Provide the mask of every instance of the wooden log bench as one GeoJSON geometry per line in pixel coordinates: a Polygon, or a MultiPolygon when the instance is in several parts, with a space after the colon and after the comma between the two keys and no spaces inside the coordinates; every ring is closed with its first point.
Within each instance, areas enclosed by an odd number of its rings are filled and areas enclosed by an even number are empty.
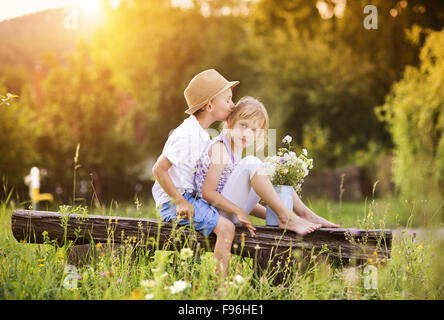
{"type": "MultiPolygon", "coordinates": [[[[33,243],[45,243],[45,237],[61,245],[70,240],[74,246],[84,246],[92,243],[117,244],[132,243],[143,249],[152,251],[159,250],[179,250],[184,247],[196,248],[209,251],[213,250],[216,238],[212,233],[208,238],[188,227],[180,227],[174,224],[151,219],[92,215],[70,214],[63,214],[55,212],[28,210],[15,210],[12,215],[12,231],[15,238],[20,242],[33,243]]],[[[278,281],[283,280],[280,270],[287,261],[295,262],[295,252],[299,252],[326,256],[342,264],[347,264],[352,261],[357,265],[364,263],[370,259],[374,260],[379,259],[383,260],[391,257],[392,231],[385,229],[344,229],[322,228],[304,236],[275,227],[265,226],[256,226],[256,237],[251,237],[247,229],[241,226],[236,226],[235,238],[233,242],[232,253],[253,259],[255,271],[260,272],[267,270],[276,272],[278,281]]]]}

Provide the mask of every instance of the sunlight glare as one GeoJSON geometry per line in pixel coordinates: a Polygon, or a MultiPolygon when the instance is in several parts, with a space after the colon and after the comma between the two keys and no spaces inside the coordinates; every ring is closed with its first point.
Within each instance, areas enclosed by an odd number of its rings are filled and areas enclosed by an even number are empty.
{"type": "Polygon", "coordinates": [[[87,10],[87,11],[94,12],[98,11],[100,8],[100,0],[79,0],[77,1],[78,5],[79,5],[87,10]]]}

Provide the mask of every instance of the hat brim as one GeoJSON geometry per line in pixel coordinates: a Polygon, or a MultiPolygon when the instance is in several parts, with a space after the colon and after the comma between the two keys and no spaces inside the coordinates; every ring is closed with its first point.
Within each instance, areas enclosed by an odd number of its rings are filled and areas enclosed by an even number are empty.
{"type": "Polygon", "coordinates": [[[232,81],[228,82],[226,86],[225,86],[211,97],[208,99],[186,110],[185,113],[189,114],[193,114],[194,113],[201,108],[212,99],[219,94],[228,89],[234,87],[240,83],[239,81],[232,81]]]}

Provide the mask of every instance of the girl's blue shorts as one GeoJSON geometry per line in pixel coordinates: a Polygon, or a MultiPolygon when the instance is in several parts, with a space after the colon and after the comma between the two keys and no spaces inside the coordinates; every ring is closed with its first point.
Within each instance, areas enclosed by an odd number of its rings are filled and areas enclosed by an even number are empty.
{"type": "MultiPolygon", "coordinates": [[[[194,209],[194,216],[192,221],[190,223],[189,219],[179,219],[179,225],[189,225],[194,227],[197,231],[201,232],[204,236],[208,237],[213,230],[216,226],[219,220],[219,214],[218,210],[201,198],[189,193],[184,193],[183,196],[189,203],[193,205],[194,209]]],[[[169,222],[172,220],[177,220],[176,205],[170,201],[162,204],[159,214],[163,221],[169,222]]]]}

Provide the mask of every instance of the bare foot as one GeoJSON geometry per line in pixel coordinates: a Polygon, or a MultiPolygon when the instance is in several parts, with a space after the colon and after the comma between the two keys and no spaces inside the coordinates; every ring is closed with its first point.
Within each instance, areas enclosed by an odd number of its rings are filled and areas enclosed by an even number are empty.
{"type": "Polygon", "coordinates": [[[297,216],[292,214],[289,217],[286,221],[279,219],[279,226],[280,228],[290,230],[302,235],[305,235],[310,233],[320,228],[321,224],[312,223],[297,216]]]}
{"type": "Polygon", "coordinates": [[[309,222],[316,224],[320,224],[322,227],[327,228],[340,228],[340,225],[335,224],[321,217],[310,211],[302,215],[300,215],[301,218],[309,222]]]}

